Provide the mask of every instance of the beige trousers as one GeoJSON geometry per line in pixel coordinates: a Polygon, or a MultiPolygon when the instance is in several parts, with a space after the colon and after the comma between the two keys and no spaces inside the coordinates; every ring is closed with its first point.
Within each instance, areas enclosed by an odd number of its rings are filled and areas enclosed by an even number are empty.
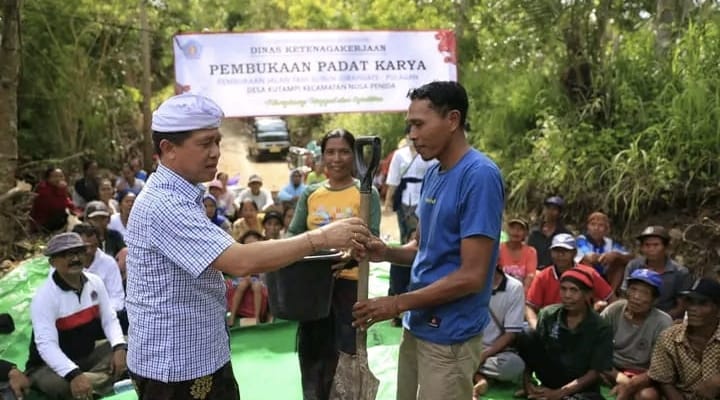
{"type": "Polygon", "coordinates": [[[482,334],[478,335],[464,342],[451,345],[440,345],[419,339],[404,329],[399,351],[398,379],[397,384],[397,400],[467,400],[472,398],[473,392],[473,376],[480,365],[480,356],[482,349],[482,334]]]}

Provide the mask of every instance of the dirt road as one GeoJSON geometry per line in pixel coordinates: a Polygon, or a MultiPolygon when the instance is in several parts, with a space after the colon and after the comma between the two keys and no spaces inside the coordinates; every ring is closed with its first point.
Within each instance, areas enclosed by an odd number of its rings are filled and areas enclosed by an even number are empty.
{"type": "MultiPolygon", "coordinates": [[[[278,191],[289,182],[289,171],[286,161],[282,160],[265,161],[258,163],[249,159],[247,155],[244,132],[244,125],[238,120],[226,120],[221,129],[223,136],[221,144],[221,156],[218,167],[219,171],[227,172],[231,177],[239,175],[240,185],[245,185],[249,176],[253,174],[259,174],[263,179],[263,186],[272,191],[278,191]]],[[[381,226],[381,236],[390,235],[392,240],[397,240],[399,236],[396,217],[393,213],[389,215],[383,215],[381,226]]]]}

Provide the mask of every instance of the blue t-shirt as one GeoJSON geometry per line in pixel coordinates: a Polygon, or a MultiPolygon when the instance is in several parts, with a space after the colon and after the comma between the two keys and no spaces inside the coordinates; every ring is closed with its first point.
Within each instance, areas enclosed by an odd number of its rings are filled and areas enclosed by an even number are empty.
{"type": "Polygon", "coordinates": [[[485,236],[496,241],[488,269],[485,286],[481,291],[442,305],[426,309],[411,310],[404,316],[404,327],[417,337],[430,342],[446,345],[463,342],[481,333],[489,320],[488,307],[492,289],[493,274],[497,260],[504,204],[504,188],[500,170],[488,157],[474,149],[470,149],[457,164],[447,171],[440,171],[440,165],[431,166],[424,178],[417,212],[420,222],[419,249],[411,270],[410,290],[416,290],[427,286],[458,270],[461,264],[460,248],[462,239],[477,236],[485,236]]]}

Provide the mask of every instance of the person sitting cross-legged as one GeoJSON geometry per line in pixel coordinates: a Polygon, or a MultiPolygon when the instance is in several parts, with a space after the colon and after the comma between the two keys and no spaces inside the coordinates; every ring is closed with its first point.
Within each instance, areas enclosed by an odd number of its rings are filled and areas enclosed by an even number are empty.
{"type": "Polygon", "coordinates": [[[687,322],[674,325],[662,332],[653,351],[648,376],[658,385],[664,398],[669,400],[696,399],[720,399],[720,283],[710,278],[703,278],[696,281],[690,289],[680,293],[687,306],[687,322]]]}
{"type": "Polygon", "coordinates": [[[55,271],[37,291],[32,300],[30,310],[33,331],[26,371],[34,387],[50,399],[92,399],[95,394],[104,395],[112,389],[113,382],[121,378],[126,371],[126,343],[119,323],[102,280],[94,274],[84,271],[86,250],[86,245],[76,232],[56,234],[49,242],[45,253],[55,271]],[[101,328],[108,341],[96,347],[96,333],[101,328]]]}
{"type": "Polygon", "coordinates": [[[524,363],[518,354],[512,350],[511,346],[517,335],[523,331],[524,306],[524,291],[523,284],[518,280],[504,273],[502,267],[498,265],[494,274],[492,295],[489,308],[491,319],[483,332],[483,348],[480,366],[475,376],[474,396],[481,396],[488,390],[488,379],[504,382],[513,382],[520,379],[525,367],[524,363]]]}
{"type": "Polygon", "coordinates": [[[659,400],[659,393],[652,385],[647,373],[653,348],[660,333],[672,325],[672,318],[666,313],[653,306],[659,296],[662,286],[662,277],[656,272],[646,269],[640,269],[633,272],[627,279],[627,299],[620,300],[608,306],[600,315],[611,327],[614,336],[613,369],[603,374],[603,379],[613,387],[612,392],[620,400],[634,399],[639,400],[659,400]]]}
{"type": "Polygon", "coordinates": [[[593,281],[593,303],[596,311],[601,311],[607,304],[612,302],[616,299],[612,289],[596,270],[591,267],[573,262],[577,249],[574,237],[569,234],[558,234],[553,238],[550,250],[553,264],[541,270],[532,281],[527,293],[526,306],[526,319],[531,330],[536,328],[539,310],[549,305],[561,303],[560,284],[560,276],[570,269],[580,269],[589,274],[593,281]]]}
{"type": "Polygon", "coordinates": [[[543,308],[540,312],[536,330],[519,336],[516,343],[519,353],[526,365],[523,382],[524,392],[528,398],[540,400],[583,399],[602,399],[600,392],[600,373],[612,368],[612,333],[609,326],[592,308],[594,278],[586,270],[573,268],[564,272],[560,279],[561,304],[556,304],[543,308]],[[539,386],[532,381],[533,373],[540,382],[539,386]]]}

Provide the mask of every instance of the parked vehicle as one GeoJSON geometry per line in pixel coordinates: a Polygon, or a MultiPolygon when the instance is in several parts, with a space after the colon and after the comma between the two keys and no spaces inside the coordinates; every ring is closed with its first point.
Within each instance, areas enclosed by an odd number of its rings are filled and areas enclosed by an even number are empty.
{"type": "Polygon", "coordinates": [[[286,122],[282,119],[278,117],[260,117],[254,119],[251,135],[248,144],[248,154],[253,158],[258,161],[267,157],[272,156],[282,159],[286,159],[290,146],[290,136],[286,122]]]}

